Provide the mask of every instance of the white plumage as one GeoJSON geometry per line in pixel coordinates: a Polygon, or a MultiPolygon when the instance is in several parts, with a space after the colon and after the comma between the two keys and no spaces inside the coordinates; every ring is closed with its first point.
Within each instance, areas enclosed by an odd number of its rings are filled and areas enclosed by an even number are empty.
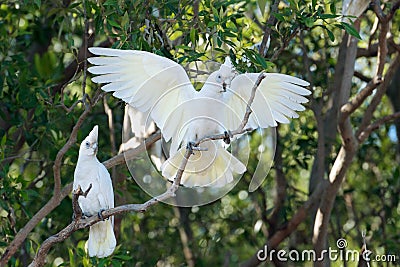
{"type": "MultiPolygon", "coordinates": [[[[108,83],[101,88],[106,92],[113,91],[114,96],[121,99],[142,112],[149,112],[150,116],[161,130],[163,136],[167,142],[172,139],[169,159],[162,166],[162,175],[173,181],[183,156],[188,142],[195,142],[206,136],[217,134],[237,129],[245,114],[246,106],[251,94],[251,90],[259,74],[255,73],[248,73],[235,76],[234,69],[228,57],[218,71],[212,72],[200,91],[195,90],[182,66],[166,58],[148,52],[132,50],[123,50],[104,48],[89,48],[90,52],[103,57],[93,57],[88,59],[90,63],[97,65],[88,69],[91,73],[99,75],[91,79],[96,83],[108,83]]],[[[288,123],[288,118],[298,118],[297,112],[306,109],[301,105],[309,100],[303,96],[309,95],[310,91],[304,88],[310,84],[298,78],[281,74],[271,73],[266,74],[257,91],[252,108],[253,113],[250,117],[247,127],[256,128],[260,127],[264,128],[277,126],[277,122],[288,123]]],[[[208,151],[194,151],[194,155],[190,158],[181,181],[185,186],[223,186],[233,180],[233,175],[246,172],[246,166],[226,150],[222,141],[208,141],[201,144],[201,148],[208,151]]]]}
{"type": "MultiPolygon", "coordinates": [[[[98,148],[98,126],[96,125],[86,138],[82,142],[80,146],[78,161],[75,169],[73,187],[74,191],[80,186],[84,192],[92,185],[92,187],[86,197],[80,196],[78,202],[85,216],[91,216],[97,214],[102,210],[114,207],[114,196],[112,182],[109,173],[103,164],[99,162],[96,156],[98,148]]],[[[89,238],[87,244],[88,256],[102,258],[111,255],[114,250],[116,245],[116,241],[113,228],[113,216],[111,218],[97,223],[91,226],[89,232],[89,238]]]]}

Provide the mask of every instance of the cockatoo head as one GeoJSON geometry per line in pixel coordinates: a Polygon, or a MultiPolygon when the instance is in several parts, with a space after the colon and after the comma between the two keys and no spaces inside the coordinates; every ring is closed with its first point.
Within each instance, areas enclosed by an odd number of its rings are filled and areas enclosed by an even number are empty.
{"type": "Polygon", "coordinates": [[[82,142],[80,146],[79,155],[82,156],[86,155],[87,156],[95,156],[97,152],[98,148],[98,126],[96,125],[89,134],[82,142]]]}
{"type": "Polygon", "coordinates": [[[235,75],[235,70],[229,57],[226,57],[224,64],[222,64],[220,68],[216,71],[211,74],[210,75],[207,80],[207,83],[214,85],[214,87],[218,88],[218,92],[226,92],[226,89],[229,88],[231,82],[235,75]]]}

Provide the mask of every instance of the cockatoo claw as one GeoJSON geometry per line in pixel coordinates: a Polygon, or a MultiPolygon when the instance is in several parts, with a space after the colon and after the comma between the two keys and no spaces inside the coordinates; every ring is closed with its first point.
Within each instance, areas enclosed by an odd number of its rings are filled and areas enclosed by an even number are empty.
{"type": "Polygon", "coordinates": [[[224,136],[223,140],[226,144],[230,144],[232,135],[230,132],[231,131],[224,131],[225,138],[224,136]]]}
{"type": "Polygon", "coordinates": [[[106,210],[104,209],[100,209],[98,213],[98,218],[103,221],[105,220],[102,215],[102,212],[106,210]]]}
{"type": "Polygon", "coordinates": [[[187,145],[187,147],[186,147],[190,152],[193,156],[194,154],[193,150],[194,151],[195,149],[194,148],[196,147],[194,142],[188,142],[187,145]]]}

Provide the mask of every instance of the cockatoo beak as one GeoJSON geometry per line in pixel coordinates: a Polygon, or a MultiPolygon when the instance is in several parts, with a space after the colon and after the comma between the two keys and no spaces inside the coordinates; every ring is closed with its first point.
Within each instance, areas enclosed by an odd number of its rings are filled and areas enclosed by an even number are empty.
{"type": "Polygon", "coordinates": [[[98,143],[97,142],[93,144],[92,147],[94,154],[95,156],[97,154],[98,148],[98,143]]]}
{"type": "Polygon", "coordinates": [[[226,92],[227,83],[224,81],[222,85],[223,90],[222,91],[222,92],[226,92]]]}

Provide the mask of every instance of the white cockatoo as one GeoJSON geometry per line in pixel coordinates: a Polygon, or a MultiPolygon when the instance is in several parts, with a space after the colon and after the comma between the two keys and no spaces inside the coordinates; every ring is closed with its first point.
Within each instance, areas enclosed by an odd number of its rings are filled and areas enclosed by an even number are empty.
{"type": "MultiPolygon", "coordinates": [[[[75,190],[80,186],[83,191],[87,190],[91,184],[92,186],[86,197],[82,196],[78,197],[78,202],[81,209],[85,216],[91,216],[97,214],[101,216],[102,210],[108,209],[114,207],[114,196],[112,182],[109,173],[103,164],[99,162],[96,156],[98,149],[98,126],[96,125],[86,138],[82,142],[80,146],[78,159],[74,174],[73,190],[75,190]]],[[[106,257],[112,254],[116,246],[116,240],[113,228],[113,216],[111,218],[97,223],[91,226],[89,232],[89,238],[86,244],[89,256],[101,258],[106,257]]]]}
{"type": "MultiPolygon", "coordinates": [[[[163,163],[161,170],[164,177],[173,180],[179,167],[188,144],[192,144],[207,136],[236,130],[242,121],[248,101],[251,95],[251,90],[259,75],[258,73],[247,73],[237,75],[228,57],[220,69],[210,74],[200,91],[196,91],[183,67],[171,60],[145,51],[110,49],[111,48],[89,48],[90,52],[101,57],[92,57],[87,60],[96,66],[90,67],[88,71],[98,76],[91,79],[96,83],[107,83],[101,88],[107,92],[114,91],[113,95],[143,112],[150,112],[150,118],[156,123],[167,142],[171,139],[170,158],[163,163]]],[[[254,102],[251,107],[253,111],[246,127],[254,129],[259,128],[275,127],[278,123],[289,123],[288,118],[297,118],[298,114],[294,111],[302,111],[306,108],[301,104],[309,101],[304,96],[309,95],[310,91],[304,88],[310,84],[298,78],[286,75],[274,73],[267,73],[256,91],[254,102]]],[[[181,180],[182,184],[189,187],[200,186],[223,186],[233,181],[233,174],[243,174],[246,170],[246,166],[229,152],[225,148],[224,143],[219,140],[211,140],[200,144],[200,148],[194,150],[187,164],[181,180]]]]}
{"type": "MultiPolygon", "coordinates": [[[[147,138],[156,131],[156,127],[154,122],[149,118],[149,112],[142,112],[128,105],[125,107],[125,111],[123,125],[123,143],[122,143],[119,151],[120,153],[128,150],[129,149],[135,148],[144,143],[146,138],[147,138]]],[[[158,170],[161,168],[162,160],[162,141],[158,140],[149,148],[152,162],[154,163],[158,170]]]]}

